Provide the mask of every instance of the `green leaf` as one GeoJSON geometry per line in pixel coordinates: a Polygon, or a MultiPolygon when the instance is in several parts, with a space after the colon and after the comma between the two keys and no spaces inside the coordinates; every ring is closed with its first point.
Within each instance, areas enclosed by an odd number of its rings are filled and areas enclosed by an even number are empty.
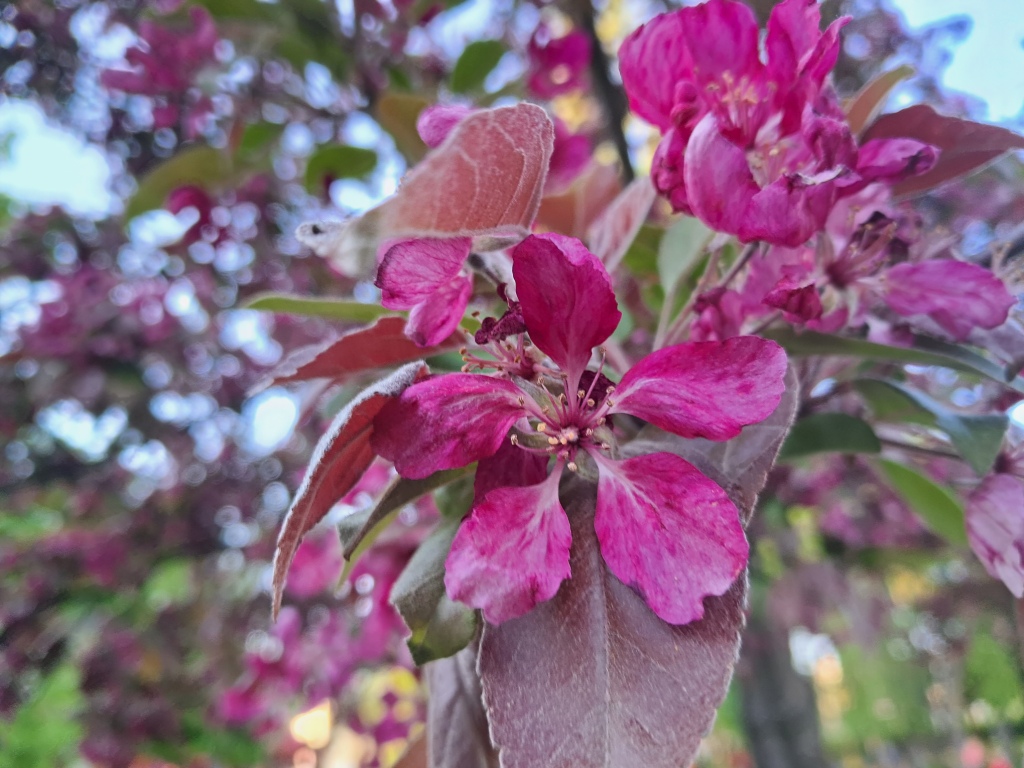
{"type": "Polygon", "coordinates": [[[83,729],[77,720],[82,704],[77,670],[70,663],[56,668],[27,691],[28,698],[0,722],[0,755],[3,759],[2,765],[20,768],[47,768],[73,764],[83,729]]]}
{"type": "Polygon", "coordinates": [[[930,530],[955,545],[965,545],[967,541],[964,519],[964,511],[962,505],[950,490],[936,483],[914,469],[890,460],[878,458],[876,464],[887,483],[922,520],[930,530]]]}
{"type": "Polygon", "coordinates": [[[876,379],[857,379],[852,384],[868,402],[877,418],[881,420],[918,423],[937,428],[945,432],[958,452],[979,476],[984,476],[992,467],[999,453],[1009,422],[1006,414],[959,414],[927,395],[894,382],[876,379]]]}
{"type": "Polygon", "coordinates": [[[324,179],[329,176],[334,179],[345,178],[359,178],[368,174],[377,166],[377,154],[373,150],[345,145],[334,145],[320,148],[311,155],[307,163],[305,177],[306,190],[317,193],[321,189],[324,179]]]}
{"type": "Polygon", "coordinates": [[[406,642],[417,665],[453,655],[467,646],[476,633],[478,619],[475,611],[448,598],[444,584],[445,562],[460,521],[448,519],[420,545],[391,589],[390,599],[413,634],[406,642]]]}
{"type": "Polygon", "coordinates": [[[872,427],[865,421],[843,413],[819,413],[801,419],[796,422],[786,439],[779,454],[779,461],[789,461],[815,454],[827,452],[878,454],[881,450],[881,445],[872,427]]]}
{"type": "Polygon", "coordinates": [[[193,577],[193,564],[191,560],[183,558],[160,562],[155,566],[142,587],[141,594],[147,605],[154,610],[159,611],[171,606],[189,602],[194,597],[196,587],[193,577]]]}
{"type": "Polygon", "coordinates": [[[226,185],[235,177],[231,160],[225,153],[212,147],[203,145],[187,148],[155,167],[140,179],[136,191],[126,204],[124,216],[126,222],[142,213],[161,207],[172,190],[183,185],[195,185],[206,189],[210,189],[226,185]]]}
{"type": "Polygon", "coordinates": [[[265,293],[253,297],[243,304],[244,308],[311,317],[321,317],[334,320],[361,322],[369,322],[387,314],[399,314],[375,304],[339,299],[319,299],[285,294],[265,293]]]}
{"type": "Polygon", "coordinates": [[[259,164],[264,164],[269,160],[268,155],[271,147],[281,136],[285,130],[285,125],[266,122],[258,122],[247,125],[242,134],[235,152],[235,161],[242,165],[259,164]]]}
{"type": "Polygon", "coordinates": [[[484,81],[489,73],[495,68],[507,50],[504,44],[497,40],[483,40],[470,43],[466,47],[454,66],[450,81],[450,89],[456,93],[465,93],[482,88],[484,81]]]}
{"type": "Polygon", "coordinates": [[[840,356],[909,364],[940,366],[982,376],[1024,393],[1024,380],[1020,376],[1009,380],[1003,368],[969,348],[922,336],[915,336],[912,348],[895,347],[859,339],[807,331],[798,332],[790,328],[781,328],[765,332],[764,336],[780,343],[791,356],[840,356]]]}
{"type": "Polygon", "coordinates": [[[437,472],[426,478],[415,480],[398,477],[390,484],[374,507],[345,517],[340,521],[338,529],[346,562],[338,584],[345,584],[359,558],[369,548],[394,520],[400,510],[407,504],[426,494],[442,487],[474,472],[476,464],[470,466],[437,472]]]}
{"type": "Polygon", "coordinates": [[[880,74],[864,86],[850,101],[846,109],[847,121],[851,131],[856,135],[860,133],[874,118],[882,107],[886,98],[893,88],[905,79],[915,74],[914,68],[909,65],[903,65],[893,70],[880,74]]]}
{"type": "Polygon", "coordinates": [[[1022,692],[1019,667],[1007,649],[993,638],[988,631],[979,629],[972,639],[965,661],[965,690],[967,702],[982,699],[1003,713],[1013,701],[1021,699],[1022,692]]]}
{"type": "Polygon", "coordinates": [[[661,284],[666,292],[670,291],[683,277],[690,273],[697,264],[714,232],[705,226],[698,218],[683,216],[666,230],[658,246],[657,257],[657,268],[661,284]]]}
{"type": "Polygon", "coordinates": [[[427,148],[416,130],[416,123],[419,115],[429,104],[428,100],[419,95],[402,93],[386,92],[379,98],[374,108],[374,117],[380,125],[393,139],[397,148],[409,163],[415,163],[425,155],[427,148]]]}

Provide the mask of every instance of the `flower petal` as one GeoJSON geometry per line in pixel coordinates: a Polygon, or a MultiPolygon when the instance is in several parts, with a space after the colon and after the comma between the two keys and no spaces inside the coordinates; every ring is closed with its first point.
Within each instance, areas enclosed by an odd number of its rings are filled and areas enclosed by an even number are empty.
{"type": "Polygon", "coordinates": [[[514,445],[506,439],[494,455],[479,460],[474,482],[474,494],[476,499],[482,499],[491,490],[501,487],[519,487],[533,485],[542,482],[547,475],[548,456],[528,452],[514,445]]]}
{"type": "Polygon", "coordinates": [[[966,524],[970,546],[992,577],[1001,580],[1018,599],[1024,597],[1024,517],[1021,513],[1024,508],[1024,482],[1008,474],[996,474],[986,478],[978,488],[970,495],[966,509],[966,524]]]}
{"type": "Polygon", "coordinates": [[[417,238],[391,243],[383,256],[375,283],[382,291],[382,305],[390,309],[410,309],[453,281],[460,271],[470,252],[472,242],[470,238],[431,239],[426,238],[417,238]]]}
{"type": "Polygon", "coordinates": [[[690,83],[692,92],[693,64],[681,24],[681,11],[659,15],[637,29],[624,40],[619,51],[619,69],[632,111],[657,127],[664,133],[673,125],[673,111],[678,108],[680,84],[690,83]]]}
{"type": "Polygon", "coordinates": [[[454,373],[436,377],[410,387],[398,398],[388,403],[375,419],[370,445],[377,454],[393,462],[400,475],[413,479],[424,478],[436,471],[464,466],[496,453],[512,424],[526,414],[519,402],[522,392],[511,382],[482,375],[454,373]]]}
{"type": "Polygon", "coordinates": [[[475,505],[470,515],[461,525],[456,535],[446,562],[445,586],[450,597],[482,610],[485,619],[493,625],[521,616],[538,604],[553,597],[564,579],[571,575],[569,560],[571,537],[569,521],[558,499],[558,488],[561,466],[539,485],[496,488],[475,505]]]}
{"type": "Polygon", "coordinates": [[[609,275],[599,260],[577,239],[556,234],[531,235],[513,249],[513,274],[525,322],[533,343],[556,362],[570,376],[570,386],[574,386],[590,359],[593,348],[604,342],[616,328],[621,318],[609,275]]]}
{"type": "Polygon", "coordinates": [[[681,436],[725,440],[736,436],[744,426],[764,420],[777,406],[785,389],[784,380],[787,364],[785,352],[774,342],[750,336],[731,338],[723,342],[690,342],[658,350],[639,361],[624,377],[612,396],[615,404],[611,411],[631,414],[681,436]]]}
{"type": "Polygon", "coordinates": [[[438,105],[427,106],[419,115],[416,122],[416,129],[420,137],[429,148],[435,148],[441,145],[454,128],[466,117],[471,114],[474,110],[466,106],[454,104],[448,105],[438,105]]]}
{"type": "Polygon", "coordinates": [[[685,624],[703,617],[703,597],[725,593],[748,562],[748,544],[740,522],[738,510],[723,489],[682,458],[668,453],[657,453],[617,462],[594,453],[600,471],[595,527],[602,554],[611,572],[627,585],[637,588],[653,611],[670,624],[685,624]]]}
{"type": "Polygon", "coordinates": [[[473,288],[472,276],[460,275],[437,290],[412,308],[405,329],[405,335],[421,347],[431,347],[439,345],[456,331],[462,319],[472,294],[473,288]]]}
{"type": "Polygon", "coordinates": [[[1015,301],[1001,280],[988,270],[978,265],[950,259],[941,259],[915,263],[901,263],[885,273],[886,290],[884,300],[892,310],[903,316],[925,315],[957,340],[965,340],[975,328],[991,329],[1004,323],[1015,301]]]}

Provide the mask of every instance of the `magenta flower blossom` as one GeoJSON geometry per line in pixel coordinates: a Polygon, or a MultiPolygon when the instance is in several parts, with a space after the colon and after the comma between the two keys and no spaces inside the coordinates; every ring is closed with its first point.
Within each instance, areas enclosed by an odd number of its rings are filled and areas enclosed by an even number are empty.
{"type": "Polygon", "coordinates": [[[579,89],[584,85],[591,52],[589,38],[582,31],[574,30],[559,38],[552,38],[548,25],[541,23],[528,44],[529,68],[527,87],[532,94],[541,99],[547,99],[579,89]]]}
{"type": "Polygon", "coordinates": [[[742,241],[760,240],[796,247],[820,229],[838,197],[856,192],[872,181],[892,181],[930,169],[938,154],[932,146],[908,139],[873,141],[859,151],[834,93],[824,84],[838,57],[838,32],[849,19],[838,19],[823,32],[819,30],[820,15],[816,0],[786,0],[773,8],[765,41],[766,61],[760,60],[758,27],[752,9],[737,0],[711,0],[662,15],[633,32],[619,51],[622,77],[633,110],[665,134],[654,160],[651,179],[677,210],[693,214],[716,230],[735,234],[742,241]]]}
{"type": "Polygon", "coordinates": [[[966,524],[970,546],[992,577],[1001,580],[1018,599],[1024,597],[1024,503],[1024,481],[1010,474],[999,473],[988,476],[970,496],[966,508],[966,524]]]}
{"type": "Polygon", "coordinates": [[[456,535],[445,569],[448,594],[481,610],[492,624],[519,616],[555,594],[569,573],[570,528],[557,491],[564,470],[577,471],[585,461],[599,477],[595,529],[607,566],[620,580],[638,589],[655,613],[670,623],[685,624],[703,616],[703,597],[725,592],[747,562],[748,546],[735,507],[722,488],[677,455],[662,452],[618,460],[612,415],[630,414],[678,435],[724,441],[737,435],[744,426],[763,420],[777,407],[784,389],[785,355],[775,343],[750,336],[719,342],[682,344],[656,351],[639,361],[616,386],[598,370],[587,370],[594,351],[616,328],[621,317],[608,274],[597,258],[575,239],[553,234],[528,237],[513,250],[513,270],[519,299],[510,312],[520,313],[533,345],[494,342],[496,376],[467,373],[441,375],[413,385],[383,410],[375,422],[372,446],[404,476],[414,478],[479,461],[476,502],[456,535]],[[532,350],[546,354],[559,369],[548,368],[532,350]]]}
{"type": "Polygon", "coordinates": [[[390,309],[411,310],[405,332],[416,344],[427,347],[439,344],[456,330],[472,295],[473,277],[463,268],[473,243],[470,238],[432,239],[418,238],[391,243],[384,252],[375,284],[382,290],[382,305],[390,309]]]}

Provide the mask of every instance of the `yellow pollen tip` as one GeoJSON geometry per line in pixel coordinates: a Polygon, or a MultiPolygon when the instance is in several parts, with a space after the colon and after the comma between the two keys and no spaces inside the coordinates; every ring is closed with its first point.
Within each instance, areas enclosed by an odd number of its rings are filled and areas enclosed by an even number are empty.
{"type": "Polygon", "coordinates": [[[559,445],[559,441],[558,438],[554,437],[549,437],[548,440],[549,445],[555,446],[554,445],[559,445]]]}
{"type": "Polygon", "coordinates": [[[522,395],[517,397],[517,402],[520,407],[523,407],[525,404],[525,399],[522,395]]]}
{"type": "Polygon", "coordinates": [[[568,470],[574,473],[578,471],[578,465],[574,462],[570,461],[567,465],[568,470]]]}
{"type": "Polygon", "coordinates": [[[609,408],[613,408],[615,406],[615,402],[613,399],[609,398],[606,401],[606,403],[609,408]]]}
{"type": "Polygon", "coordinates": [[[563,445],[567,445],[568,443],[568,439],[563,436],[558,439],[558,442],[562,444],[563,445]]]}
{"type": "Polygon", "coordinates": [[[519,445],[519,440],[517,435],[513,433],[510,437],[510,441],[512,445],[517,446],[519,445]]]}
{"type": "Polygon", "coordinates": [[[581,399],[585,397],[586,393],[584,389],[579,389],[577,392],[577,397],[581,399]]]}
{"type": "Polygon", "coordinates": [[[609,395],[614,392],[617,388],[613,385],[609,385],[606,390],[606,394],[609,395]]]}
{"type": "Polygon", "coordinates": [[[471,370],[471,366],[467,364],[461,367],[461,372],[467,373],[471,370]]]}
{"type": "Polygon", "coordinates": [[[589,407],[594,407],[596,404],[595,400],[592,398],[588,398],[585,404],[589,407]]]}
{"type": "Polygon", "coordinates": [[[541,433],[545,432],[547,428],[547,424],[544,422],[539,422],[536,428],[536,431],[541,433]]]}
{"type": "Polygon", "coordinates": [[[462,347],[461,347],[459,351],[460,355],[466,355],[468,352],[468,348],[464,346],[462,347]]]}

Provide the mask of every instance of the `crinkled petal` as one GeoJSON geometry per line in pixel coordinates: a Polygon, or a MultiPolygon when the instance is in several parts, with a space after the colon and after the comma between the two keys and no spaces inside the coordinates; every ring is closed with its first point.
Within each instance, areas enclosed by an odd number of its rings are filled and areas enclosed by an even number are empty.
{"type": "Polygon", "coordinates": [[[490,490],[501,487],[518,487],[538,484],[543,481],[547,474],[548,456],[531,453],[516,446],[506,439],[497,452],[491,456],[479,460],[474,481],[474,497],[481,500],[490,490]]]}
{"type": "Polygon", "coordinates": [[[882,180],[891,183],[929,171],[937,162],[940,150],[932,145],[908,138],[897,138],[893,139],[874,139],[867,142],[859,148],[857,164],[857,173],[865,183],[882,180]]]}
{"type": "Polygon", "coordinates": [[[803,323],[822,318],[823,308],[815,283],[803,285],[786,280],[782,280],[764,297],[764,304],[782,310],[787,321],[794,323],[803,323]]]}
{"type": "Polygon", "coordinates": [[[721,342],[690,342],[655,351],[641,360],[625,375],[612,395],[614,406],[610,411],[631,414],[683,437],[700,437],[716,440],[727,440],[737,435],[744,426],[761,421],[775,410],[785,389],[784,380],[787,364],[785,352],[774,342],[750,336],[740,336],[721,342]]]}
{"type": "Polygon", "coordinates": [[[466,117],[475,110],[462,105],[433,105],[424,109],[417,118],[416,127],[419,136],[428,147],[435,148],[444,142],[450,132],[466,117]]]}
{"type": "Polygon", "coordinates": [[[1024,482],[1006,473],[988,476],[977,489],[970,495],[966,509],[966,525],[970,546],[992,577],[1001,580],[1018,599],[1024,597],[1024,482]]]}
{"type": "Polygon", "coordinates": [[[470,252],[472,240],[468,238],[436,239],[419,238],[394,242],[388,247],[382,259],[375,283],[382,291],[382,305],[390,309],[410,309],[453,281],[460,271],[470,252]]]}
{"type": "Polygon", "coordinates": [[[421,347],[431,347],[440,344],[456,330],[462,319],[472,294],[473,284],[472,276],[460,275],[438,289],[428,297],[412,308],[405,329],[405,335],[421,347]]]}
{"type": "Polygon", "coordinates": [[[574,386],[590,359],[593,348],[604,342],[616,328],[621,318],[609,275],[599,260],[577,239],[556,234],[530,235],[513,250],[513,274],[525,322],[533,343],[556,362],[570,376],[570,385],[574,386]]]}
{"type": "Polygon", "coordinates": [[[451,598],[480,609],[488,622],[495,624],[521,616],[538,604],[553,597],[564,579],[571,575],[569,560],[571,537],[569,521],[558,499],[559,467],[548,479],[535,486],[495,488],[476,504],[457,532],[446,562],[445,585],[451,598]]]}
{"type": "Polygon", "coordinates": [[[748,560],[748,545],[736,508],[723,489],[685,460],[670,453],[655,453],[619,462],[595,455],[600,470],[595,527],[601,550],[610,571],[624,583],[637,588],[655,614],[670,624],[684,624],[703,618],[703,597],[724,594],[740,573],[748,560]]]}
{"type": "Polygon", "coordinates": [[[745,151],[721,135],[714,115],[706,115],[697,125],[686,146],[684,174],[687,201],[697,217],[716,231],[736,234],[744,227],[748,209],[753,198],[760,190],[751,173],[745,151]]]}
{"type": "Polygon", "coordinates": [[[436,471],[464,466],[496,453],[512,424],[527,413],[518,402],[523,393],[511,382],[482,375],[457,373],[436,377],[407,388],[400,397],[388,403],[375,419],[371,445],[377,454],[393,462],[400,476],[416,479],[426,477],[436,471]]]}
{"type": "Polygon", "coordinates": [[[976,328],[994,328],[1004,323],[1015,300],[1001,280],[988,270],[976,264],[949,259],[898,264],[885,274],[886,291],[883,299],[894,312],[907,317],[925,315],[956,339],[962,341],[976,328]]]}
{"type": "MultiPolygon", "coordinates": [[[[759,26],[752,10],[747,4],[733,0],[711,0],[679,11],[681,33],[688,44],[695,79],[702,83],[720,83],[727,72],[737,82],[744,76],[756,80],[761,78],[763,68],[759,56],[759,26]]],[[[663,77],[667,75],[660,67],[660,62],[653,61],[651,76],[663,77]]]]}
{"type": "Polygon", "coordinates": [[[624,40],[619,51],[619,69],[632,111],[665,132],[673,125],[673,110],[679,106],[679,85],[693,80],[693,65],[682,29],[681,18],[683,10],[660,15],[637,29],[624,40]]]}
{"type": "Polygon", "coordinates": [[[686,141],[679,129],[671,129],[665,135],[659,144],[652,161],[651,178],[658,192],[669,201],[674,211],[691,214],[691,209],[687,199],[684,171],[686,141]]]}

